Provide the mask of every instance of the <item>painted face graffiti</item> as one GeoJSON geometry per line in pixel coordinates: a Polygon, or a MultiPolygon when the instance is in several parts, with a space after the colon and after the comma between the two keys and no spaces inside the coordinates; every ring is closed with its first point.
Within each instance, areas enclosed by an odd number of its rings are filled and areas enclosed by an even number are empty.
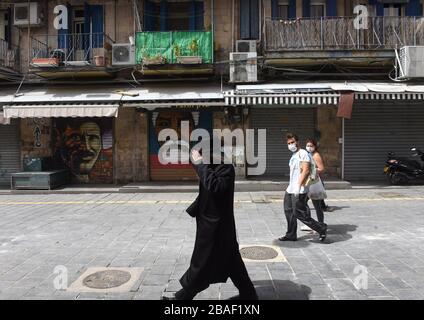
{"type": "Polygon", "coordinates": [[[71,170],[73,172],[77,174],[89,174],[89,173],[98,159],[102,146],[101,132],[100,127],[95,123],[91,122],[87,122],[76,128],[72,127],[68,125],[62,135],[64,147],[62,154],[63,161],[71,170]]]}

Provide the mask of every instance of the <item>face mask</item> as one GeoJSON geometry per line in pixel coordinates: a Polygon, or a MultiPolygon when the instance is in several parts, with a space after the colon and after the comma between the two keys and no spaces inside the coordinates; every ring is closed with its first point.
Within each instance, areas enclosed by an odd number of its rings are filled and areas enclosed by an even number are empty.
{"type": "Polygon", "coordinates": [[[313,147],[306,147],[306,149],[309,153],[313,153],[315,150],[315,148],[313,147]]]}
{"type": "Polygon", "coordinates": [[[293,153],[297,151],[297,148],[296,143],[294,143],[289,145],[288,144],[288,148],[292,153],[293,151],[293,153]]]}

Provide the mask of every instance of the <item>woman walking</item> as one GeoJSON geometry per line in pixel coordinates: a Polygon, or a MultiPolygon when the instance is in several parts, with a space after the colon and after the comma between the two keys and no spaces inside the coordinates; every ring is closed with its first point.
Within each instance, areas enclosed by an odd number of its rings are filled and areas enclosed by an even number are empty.
{"type": "MultiPolygon", "coordinates": [[[[307,140],[306,149],[310,155],[316,168],[317,175],[320,179],[323,187],[323,185],[321,177],[325,170],[324,162],[318,150],[317,142],[311,138],[307,140]]],[[[324,201],[325,195],[324,191],[322,197],[313,197],[312,202],[316,212],[318,221],[324,224],[324,211],[327,207],[324,201]]],[[[310,227],[304,226],[300,229],[303,231],[311,231],[310,227]]]]}

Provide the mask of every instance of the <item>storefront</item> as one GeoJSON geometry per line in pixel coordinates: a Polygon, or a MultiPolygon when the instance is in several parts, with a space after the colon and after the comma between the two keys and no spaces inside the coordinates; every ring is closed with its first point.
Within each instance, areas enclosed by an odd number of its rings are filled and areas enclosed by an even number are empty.
{"type": "Polygon", "coordinates": [[[123,97],[123,109],[130,108],[136,108],[139,112],[147,115],[148,119],[148,151],[149,181],[192,181],[197,180],[197,176],[189,160],[190,149],[197,142],[189,140],[194,129],[205,129],[210,135],[215,127],[214,118],[215,113],[224,108],[224,103],[222,87],[215,85],[195,83],[185,85],[175,84],[151,85],[141,90],[133,90],[123,97]],[[159,133],[165,130],[173,130],[175,140],[167,136],[159,140],[159,133]],[[188,124],[187,130],[182,135],[182,121],[188,124]],[[172,146],[165,143],[164,138],[175,142],[172,146]]]}
{"type": "Polygon", "coordinates": [[[254,145],[255,153],[259,158],[260,163],[266,163],[266,171],[259,178],[282,180],[287,180],[290,174],[288,165],[291,154],[288,150],[285,137],[288,132],[297,134],[303,146],[308,138],[317,138],[317,115],[319,107],[330,106],[335,107],[338,102],[339,94],[326,85],[286,85],[270,84],[265,85],[237,86],[236,90],[226,93],[226,103],[230,105],[244,106],[249,108],[250,129],[254,129],[255,135],[254,145]],[[258,145],[264,142],[258,140],[258,133],[260,129],[266,129],[266,152],[262,152],[258,145]]]}
{"type": "Polygon", "coordinates": [[[189,158],[190,148],[196,142],[182,141],[181,122],[188,122],[188,133],[190,134],[196,129],[205,129],[212,135],[212,120],[213,112],[210,110],[189,110],[167,109],[159,109],[156,111],[149,112],[150,116],[149,145],[150,177],[151,181],[188,181],[197,179],[196,174],[191,164],[183,160],[189,158]],[[159,141],[159,133],[165,129],[173,129],[178,135],[178,141],[175,141],[176,145],[167,147],[166,150],[160,148],[164,146],[165,141],[159,141]],[[164,152],[161,159],[159,155],[160,152],[164,152]]]}
{"type": "Polygon", "coordinates": [[[0,186],[10,186],[11,174],[21,171],[20,139],[19,128],[19,119],[12,119],[9,124],[4,124],[0,123],[0,186]]]}
{"type": "Polygon", "coordinates": [[[393,100],[391,95],[358,96],[353,107],[352,119],[345,119],[344,172],[345,179],[349,181],[381,181],[387,179],[383,173],[383,169],[389,151],[401,156],[411,157],[411,148],[416,147],[424,151],[424,105],[423,94],[409,94],[403,96],[393,95],[393,100]]]}
{"type": "Polygon", "coordinates": [[[12,137],[18,137],[17,157],[13,151],[8,151],[9,157],[14,157],[9,161],[15,165],[15,172],[22,170],[26,171],[40,170],[40,166],[36,166],[32,170],[30,165],[20,165],[32,162],[42,162],[42,171],[68,169],[71,177],[71,183],[82,184],[108,184],[114,182],[114,120],[118,115],[119,100],[121,95],[101,93],[85,89],[76,90],[71,88],[41,88],[23,92],[3,107],[5,117],[12,120],[12,125],[20,122],[20,126],[16,125],[17,134],[11,129],[7,129],[8,136],[2,132],[1,139],[8,139],[12,142],[12,137]]]}

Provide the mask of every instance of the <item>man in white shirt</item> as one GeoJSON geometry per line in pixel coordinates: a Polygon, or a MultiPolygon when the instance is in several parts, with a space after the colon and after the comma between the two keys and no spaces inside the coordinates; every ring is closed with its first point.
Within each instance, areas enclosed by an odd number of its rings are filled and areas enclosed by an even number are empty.
{"type": "Polygon", "coordinates": [[[306,225],[319,234],[319,240],[324,241],[326,237],[327,225],[314,220],[311,216],[309,207],[307,205],[307,199],[308,187],[305,185],[310,174],[311,160],[309,153],[299,147],[299,138],[294,134],[289,133],[287,136],[287,142],[288,148],[293,154],[290,160],[290,182],[285,194],[284,201],[284,210],[288,226],[287,231],[285,236],[279,238],[280,241],[297,241],[297,218],[306,225]]]}

